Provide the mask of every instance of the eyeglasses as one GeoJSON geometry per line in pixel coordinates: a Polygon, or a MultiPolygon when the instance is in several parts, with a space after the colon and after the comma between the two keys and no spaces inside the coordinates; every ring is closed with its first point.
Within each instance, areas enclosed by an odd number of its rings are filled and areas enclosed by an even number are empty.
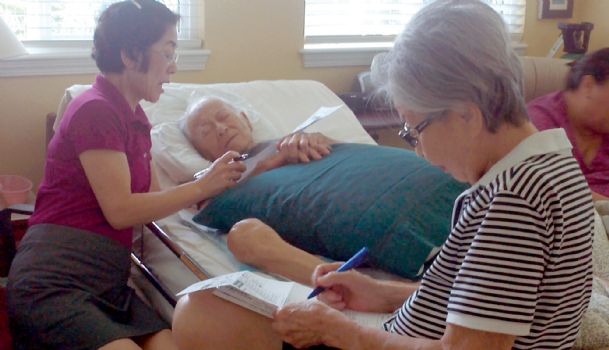
{"type": "Polygon", "coordinates": [[[430,125],[432,121],[444,115],[444,111],[440,113],[436,113],[432,114],[427,117],[413,128],[410,127],[405,123],[403,127],[397,134],[412,147],[416,148],[419,142],[418,138],[424,129],[430,125]]]}
{"type": "Polygon", "coordinates": [[[175,63],[177,64],[179,58],[179,54],[176,52],[175,51],[171,53],[166,52],[159,50],[151,50],[151,51],[162,55],[165,59],[168,65],[169,64],[175,63]]]}

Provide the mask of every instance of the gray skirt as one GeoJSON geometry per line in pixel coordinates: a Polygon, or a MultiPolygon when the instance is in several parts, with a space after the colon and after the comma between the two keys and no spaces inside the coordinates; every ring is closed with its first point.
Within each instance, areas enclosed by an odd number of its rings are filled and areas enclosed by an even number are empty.
{"type": "Polygon", "coordinates": [[[130,253],[128,249],[110,238],[97,234],[64,226],[44,224],[32,226],[20,244],[17,254],[11,266],[8,282],[8,304],[9,320],[16,349],[96,349],[117,339],[130,338],[152,334],[169,327],[157,314],[139,299],[131,288],[127,286],[130,270],[130,253]]]}

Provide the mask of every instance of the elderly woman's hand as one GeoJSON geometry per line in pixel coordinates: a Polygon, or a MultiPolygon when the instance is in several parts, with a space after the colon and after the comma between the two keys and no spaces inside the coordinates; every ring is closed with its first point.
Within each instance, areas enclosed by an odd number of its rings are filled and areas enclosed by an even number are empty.
{"type": "Polygon", "coordinates": [[[397,304],[392,301],[388,294],[395,294],[382,282],[374,279],[369,276],[353,270],[342,272],[335,272],[343,263],[331,263],[318,265],[313,274],[313,285],[327,288],[317,298],[321,301],[338,310],[348,309],[367,312],[393,312],[395,308],[403,302],[406,298],[405,294],[398,296],[397,304]]]}
{"type": "Polygon", "coordinates": [[[282,339],[297,348],[306,348],[314,345],[325,344],[333,346],[338,346],[337,341],[341,338],[342,329],[341,325],[349,326],[352,322],[342,313],[314,300],[310,300],[304,302],[286,305],[275,313],[272,325],[273,329],[280,335],[282,339]]]}
{"type": "Polygon", "coordinates": [[[278,142],[277,147],[279,153],[283,155],[287,163],[306,163],[311,161],[320,159],[331,153],[331,145],[336,142],[320,133],[296,133],[287,136],[278,142]]]}
{"type": "Polygon", "coordinates": [[[195,181],[199,186],[202,195],[201,200],[207,199],[217,195],[229,188],[234,186],[240,178],[246,167],[241,161],[232,161],[241,155],[237,152],[233,151],[229,151],[212,163],[201,176],[195,181]]]}

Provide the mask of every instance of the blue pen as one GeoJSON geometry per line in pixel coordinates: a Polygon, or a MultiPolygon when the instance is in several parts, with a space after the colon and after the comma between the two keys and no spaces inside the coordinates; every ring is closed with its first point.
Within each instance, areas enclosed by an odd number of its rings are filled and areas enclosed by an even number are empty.
{"type": "MultiPolygon", "coordinates": [[[[368,247],[364,247],[359,251],[352,257],[346,262],[337,269],[336,272],[342,272],[358,267],[365,262],[368,254],[368,247]]],[[[309,294],[308,299],[310,299],[316,296],[326,289],[322,287],[317,287],[309,294]]]]}

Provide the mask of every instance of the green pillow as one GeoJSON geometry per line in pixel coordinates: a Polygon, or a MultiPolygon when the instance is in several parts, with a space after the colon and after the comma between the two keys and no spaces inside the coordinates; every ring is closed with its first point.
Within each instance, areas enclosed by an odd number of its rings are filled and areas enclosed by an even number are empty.
{"type": "Polygon", "coordinates": [[[247,218],[257,218],[271,226],[288,242],[309,252],[338,260],[345,260],[366,245],[370,251],[368,265],[412,279],[421,278],[426,260],[435,249],[441,246],[449,234],[452,209],[455,199],[468,186],[453,180],[450,176],[416,156],[414,152],[397,148],[358,144],[337,144],[330,155],[318,161],[281,167],[261,174],[242,183],[218,196],[194,217],[194,222],[227,231],[238,221],[247,218]]]}

